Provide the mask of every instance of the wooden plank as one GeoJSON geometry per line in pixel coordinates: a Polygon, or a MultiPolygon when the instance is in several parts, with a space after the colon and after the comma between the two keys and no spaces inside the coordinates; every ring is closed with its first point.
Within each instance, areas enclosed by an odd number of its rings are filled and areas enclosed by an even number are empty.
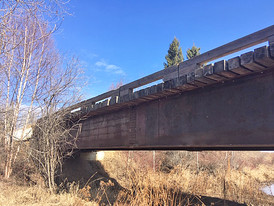
{"type": "Polygon", "coordinates": [[[103,101],[101,107],[105,107],[110,105],[109,104],[110,99],[107,99],[103,101]]]}
{"type": "Polygon", "coordinates": [[[89,108],[88,111],[92,111],[95,110],[95,104],[93,104],[88,107],[89,108]]]}
{"type": "Polygon", "coordinates": [[[66,108],[69,110],[73,110],[79,107],[82,107],[94,104],[97,102],[110,97],[114,95],[118,95],[119,94],[119,90],[118,89],[116,90],[112,90],[97,96],[83,101],[71,106],[72,107],[66,108]]]}
{"type": "Polygon", "coordinates": [[[81,107],[81,111],[80,109],[81,113],[86,113],[90,111],[90,108],[87,106],[83,107],[81,107]]]}
{"type": "Polygon", "coordinates": [[[216,80],[209,79],[204,76],[204,69],[202,68],[198,68],[200,69],[196,69],[195,72],[195,79],[197,79],[197,80],[206,84],[213,84],[217,82],[216,80]]]}
{"type": "Polygon", "coordinates": [[[163,80],[164,82],[167,81],[171,79],[178,78],[178,71],[174,72],[168,74],[163,77],[163,80]]]}
{"type": "Polygon", "coordinates": [[[263,46],[263,47],[258,48],[254,50],[254,60],[262,65],[264,65],[266,67],[270,67],[274,66],[274,60],[272,59],[271,59],[268,48],[267,46],[263,46]]]}
{"type": "Polygon", "coordinates": [[[157,85],[154,85],[150,87],[150,89],[149,94],[152,95],[157,94],[157,85]]]}
{"type": "Polygon", "coordinates": [[[255,72],[257,72],[262,71],[266,69],[267,68],[262,65],[261,65],[254,61],[254,56],[252,51],[245,53],[240,56],[241,67],[242,66],[246,68],[255,72]]]}
{"type": "Polygon", "coordinates": [[[274,40],[272,44],[271,42],[269,45],[269,52],[272,59],[274,59],[274,40]]]}
{"type": "Polygon", "coordinates": [[[172,72],[165,74],[163,78],[163,81],[167,81],[171,79],[178,78],[178,70],[179,68],[177,64],[176,66],[172,66],[165,69],[168,70],[170,70],[171,71],[172,69],[172,72]]]}
{"type": "Polygon", "coordinates": [[[165,93],[164,88],[164,83],[160,83],[156,85],[154,85],[152,86],[147,88],[147,92],[148,94],[146,95],[150,96],[147,98],[152,98],[156,99],[160,97],[165,96],[164,91],[165,93]]]}
{"type": "Polygon", "coordinates": [[[147,92],[146,94],[147,90],[146,89],[142,89],[134,93],[138,94],[138,98],[141,98],[147,96],[147,92]]]}
{"type": "Polygon", "coordinates": [[[192,84],[188,84],[187,79],[187,75],[182,75],[184,76],[180,76],[178,79],[178,84],[177,88],[182,91],[187,91],[192,90],[196,88],[197,88],[197,86],[192,84]]]}
{"type": "Polygon", "coordinates": [[[130,95],[129,94],[125,94],[127,95],[120,96],[120,103],[124,103],[130,100],[130,95]]]}
{"type": "Polygon", "coordinates": [[[274,34],[268,38],[269,45],[272,43],[274,43],[274,34]]]}
{"type": "Polygon", "coordinates": [[[192,72],[186,75],[187,77],[187,83],[190,84],[194,85],[198,87],[202,87],[206,85],[207,84],[200,81],[198,81],[195,77],[195,72],[192,72]]]}
{"type": "MultiPolygon", "coordinates": [[[[153,85],[153,86],[146,88],[146,91],[145,92],[147,96],[147,98],[151,100],[159,98],[159,94],[157,94],[157,85],[153,85]]],[[[134,98],[137,98],[137,95],[134,95],[134,98]]]]}
{"type": "Polygon", "coordinates": [[[168,81],[164,82],[164,90],[166,90],[173,93],[178,93],[180,90],[177,88],[178,84],[178,78],[173,78],[175,79],[172,79],[168,81]]]}
{"type": "Polygon", "coordinates": [[[137,98],[138,99],[150,100],[154,98],[151,96],[149,96],[150,88],[148,87],[149,88],[142,89],[137,91],[133,93],[133,98],[132,98],[135,102],[137,98]]]}
{"type": "Polygon", "coordinates": [[[94,107],[95,110],[99,109],[101,106],[102,102],[98,102],[100,103],[96,103],[94,107]]]}
{"type": "MultiPolygon", "coordinates": [[[[179,76],[187,75],[188,74],[194,71],[199,68],[200,68],[200,66],[196,64],[190,64],[192,65],[185,64],[187,65],[183,64],[184,62],[180,64],[179,65],[179,76]]],[[[189,61],[188,59],[186,62],[189,61]]]]}
{"type": "Polygon", "coordinates": [[[159,83],[161,84],[151,86],[150,88],[149,95],[155,97],[155,99],[165,96],[165,94],[163,94],[164,84],[165,83],[159,83]]]}
{"type": "Polygon", "coordinates": [[[239,51],[250,47],[261,43],[267,41],[268,41],[269,36],[270,38],[274,33],[274,25],[271,26],[266,28],[246,36],[219,47],[216,48],[200,55],[194,58],[181,63],[180,62],[179,68],[188,66],[194,64],[203,64],[211,61],[225,56],[239,51]]]}
{"type": "Polygon", "coordinates": [[[119,91],[117,90],[112,90],[108,92],[107,92],[92,98],[79,103],[79,104],[83,104],[85,105],[95,103],[102,100],[112,96],[114,95],[118,95],[119,91]]]}
{"type": "Polygon", "coordinates": [[[145,88],[145,90],[144,94],[145,92],[145,97],[144,98],[148,100],[152,100],[155,99],[155,96],[153,95],[151,95],[150,91],[151,93],[151,89],[152,88],[149,87],[145,88]]]}
{"type": "Polygon", "coordinates": [[[87,112],[92,111],[93,107],[94,109],[94,104],[91,104],[87,106],[87,112]]]}
{"type": "MultiPolygon", "coordinates": [[[[147,96],[146,99],[152,100],[158,98],[160,96],[157,92],[157,85],[153,85],[153,86],[146,88],[144,92],[146,95],[147,96]]],[[[139,98],[139,94],[138,91],[136,92],[134,92],[133,97],[134,101],[139,98]]]]}
{"type": "Polygon", "coordinates": [[[148,84],[161,79],[166,75],[170,74],[168,73],[176,72],[177,68],[175,67],[171,67],[168,69],[164,69],[147,76],[139,79],[130,83],[124,85],[120,87],[120,90],[128,89],[132,89],[137,88],[146,84],[148,84]]]}
{"type": "Polygon", "coordinates": [[[227,62],[228,66],[228,70],[241,75],[246,75],[252,73],[252,71],[242,66],[241,67],[240,57],[234,57],[236,58],[229,59],[227,62]]]}
{"type": "Polygon", "coordinates": [[[132,94],[133,93],[133,89],[129,88],[123,89],[120,87],[119,92],[119,96],[123,96],[128,94],[132,94]]]}
{"type": "Polygon", "coordinates": [[[109,105],[113,105],[119,103],[119,96],[112,96],[110,100],[109,105]]]}
{"type": "Polygon", "coordinates": [[[170,93],[166,90],[164,90],[164,83],[160,83],[156,85],[157,91],[157,92],[156,96],[159,97],[163,97],[168,95],[170,93]]]}
{"type": "Polygon", "coordinates": [[[225,60],[221,60],[221,61],[214,63],[214,65],[213,69],[214,73],[228,78],[234,78],[238,76],[238,74],[231,72],[233,71],[228,70],[228,66],[226,61],[225,60]]]}
{"type": "Polygon", "coordinates": [[[163,91],[164,89],[164,83],[160,83],[156,85],[157,87],[157,93],[159,93],[163,91]]]}
{"type": "Polygon", "coordinates": [[[214,66],[213,64],[209,64],[209,65],[204,66],[203,71],[204,72],[203,76],[209,79],[211,79],[217,81],[222,81],[227,80],[227,78],[223,76],[221,76],[218,74],[214,73],[214,66]]]}

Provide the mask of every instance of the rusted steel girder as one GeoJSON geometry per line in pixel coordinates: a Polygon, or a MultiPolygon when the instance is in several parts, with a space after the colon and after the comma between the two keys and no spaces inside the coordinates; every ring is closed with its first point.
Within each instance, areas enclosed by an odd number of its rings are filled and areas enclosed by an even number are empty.
{"type": "Polygon", "coordinates": [[[127,107],[111,112],[96,115],[88,118],[82,122],[82,130],[77,144],[79,149],[97,150],[146,149],[150,150],[159,149],[216,150],[214,149],[231,150],[274,150],[274,68],[266,72],[258,74],[249,75],[241,78],[223,82],[206,87],[202,87],[188,92],[179,93],[169,96],[127,107]]]}

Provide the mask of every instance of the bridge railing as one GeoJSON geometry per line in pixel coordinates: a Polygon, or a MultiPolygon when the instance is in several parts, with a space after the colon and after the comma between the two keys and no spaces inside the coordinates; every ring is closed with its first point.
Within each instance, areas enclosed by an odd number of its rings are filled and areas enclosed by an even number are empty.
{"type": "Polygon", "coordinates": [[[134,89],[143,86],[161,79],[167,81],[175,78],[179,78],[190,73],[192,73],[206,63],[220,58],[228,55],[245,49],[256,45],[268,41],[269,43],[274,42],[274,25],[246,36],[214,49],[204,53],[189,60],[183,62],[176,66],[169,67],[168,69],[164,69],[129,83],[122,86],[118,89],[107,92],[87,100],[81,102],[77,104],[70,107],[70,112],[76,109],[85,110],[89,110],[89,108],[95,109],[100,107],[114,104],[119,102],[120,98],[126,95],[132,94],[134,89]]]}

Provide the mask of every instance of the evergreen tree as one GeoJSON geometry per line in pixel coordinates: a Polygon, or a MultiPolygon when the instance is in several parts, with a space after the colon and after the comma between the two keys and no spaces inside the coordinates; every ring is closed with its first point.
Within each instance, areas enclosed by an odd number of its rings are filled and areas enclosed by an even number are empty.
{"type": "Polygon", "coordinates": [[[196,47],[194,43],[192,47],[192,48],[187,50],[187,58],[188,60],[196,56],[200,55],[200,48],[196,47]]]}
{"type": "Polygon", "coordinates": [[[184,60],[182,52],[182,48],[180,47],[179,49],[180,44],[177,38],[175,36],[174,39],[170,45],[168,52],[168,53],[165,57],[165,58],[167,62],[164,63],[165,68],[175,65],[177,65],[184,60]]]}

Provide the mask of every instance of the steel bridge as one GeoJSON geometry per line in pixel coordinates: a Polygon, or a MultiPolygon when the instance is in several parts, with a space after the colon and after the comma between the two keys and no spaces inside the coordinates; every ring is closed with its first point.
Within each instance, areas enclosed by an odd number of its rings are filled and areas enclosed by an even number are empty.
{"type": "Polygon", "coordinates": [[[71,118],[81,119],[82,128],[77,143],[79,150],[99,150],[146,149],[150,150],[161,149],[212,150],[220,149],[225,150],[274,150],[274,25],[209,51],[189,60],[183,62],[178,65],[167,68],[122,86],[118,89],[110,91],[72,106],[71,111],[71,118]],[[265,46],[256,48],[252,51],[242,53],[236,57],[225,60],[225,56],[259,44],[265,42],[265,46]],[[164,82],[142,89],[138,88],[162,79],[164,82]]]}

